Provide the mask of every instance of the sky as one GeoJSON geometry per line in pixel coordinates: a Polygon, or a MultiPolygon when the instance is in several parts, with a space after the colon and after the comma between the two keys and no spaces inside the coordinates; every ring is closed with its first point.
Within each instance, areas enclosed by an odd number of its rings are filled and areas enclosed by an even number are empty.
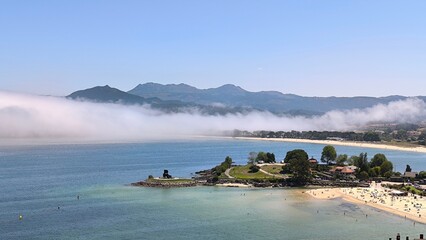
{"type": "Polygon", "coordinates": [[[361,0],[353,1],[317,1],[297,0],[291,1],[213,0],[190,0],[112,1],[108,0],[96,1],[79,0],[65,1],[0,0],[0,90],[58,96],[67,95],[74,91],[100,85],[108,85],[127,91],[140,83],[155,82],[164,84],[177,83],[186,83],[199,88],[211,88],[230,83],[251,91],[273,90],[307,96],[376,96],[399,95],[411,96],[426,95],[426,1],[361,0]]]}

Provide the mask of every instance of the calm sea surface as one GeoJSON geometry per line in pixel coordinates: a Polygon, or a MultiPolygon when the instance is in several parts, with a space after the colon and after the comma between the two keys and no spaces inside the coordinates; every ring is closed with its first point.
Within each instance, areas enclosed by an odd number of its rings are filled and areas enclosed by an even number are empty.
{"type": "MultiPolygon", "coordinates": [[[[188,177],[196,171],[213,167],[229,155],[238,163],[244,164],[250,151],[272,151],[281,160],[287,151],[297,148],[305,149],[309,155],[319,159],[323,145],[222,139],[218,140],[194,140],[166,142],[122,144],[96,144],[17,146],[0,146],[0,239],[237,239],[389,239],[399,232],[403,236],[418,237],[419,233],[426,233],[426,226],[367,207],[354,205],[340,200],[323,201],[313,200],[301,193],[300,189],[238,189],[211,187],[202,187],[171,189],[158,189],[130,187],[129,183],[144,179],[151,174],[157,176],[162,174],[163,169],[168,169],[173,176],[188,177]],[[21,213],[24,220],[17,220],[21,213]]],[[[338,153],[356,155],[364,151],[371,157],[376,153],[384,153],[394,164],[397,171],[403,171],[408,163],[415,170],[426,170],[426,154],[336,146],[338,153]]]]}

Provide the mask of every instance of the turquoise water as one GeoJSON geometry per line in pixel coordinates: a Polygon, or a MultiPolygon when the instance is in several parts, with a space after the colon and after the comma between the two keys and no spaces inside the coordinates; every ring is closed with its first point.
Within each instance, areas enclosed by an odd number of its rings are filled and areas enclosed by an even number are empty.
{"type": "MultiPolygon", "coordinates": [[[[223,140],[186,141],[122,144],[51,145],[31,146],[0,146],[0,239],[228,239],[387,239],[395,236],[398,231],[403,236],[408,235],[412,238],[426,232],[426,226],[366,207],[353,205],[340,200],[326,201],[313,200],[300,193],[300,189],[242,189],[207,187],[172,189],[159,189],[131,187],[127,184],[146,178],[149,174],[160,175],[167,168],[173,176],[190,177],[195,171],[212,167],[229,155],[238,163],[244,163],[249,151],[271,151],[281,158],[289,149],[302,148],[318,159],[323,146],[313,144],[223,140]],[[17,220],[20,213],[24,217],[22,221],[17,220]]],[[[337,152],[351,155],[366,151],[370,157],[379,152],[384,152],[400,172],[408,163],[414,170],[426,168],[426,154],[400,152],[337,146],[337,152]]]]}

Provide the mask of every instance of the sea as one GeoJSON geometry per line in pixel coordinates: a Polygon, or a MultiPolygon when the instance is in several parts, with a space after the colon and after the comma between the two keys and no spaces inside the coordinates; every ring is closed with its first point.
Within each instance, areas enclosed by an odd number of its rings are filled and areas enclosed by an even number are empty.
{"type": "MultiPolygon", "coordinates": [[[[196,171],[212,168],[229,156],[238,164],[246,163],[249,152],[267,151],[275,153],[276,159],[283,159],[287,151],[295,149],[305,149],[309,155],[319,159],[324,145],[315,144],[227,139],[200,139],[127,143],[45,144],[8,144],[0,146],[0,239],[199,239],[279,239],[368,240],[394,238],[398,232],[403,237],[417,238],[421,232],[426,234],[426,226],[367,206],[360,206],[340,200],[315,200],[303,193],[304,188],[262,189],[211,187],[198,187],[166,189],[131,187],[130,183],[146,179],[148,175],[160,176],[166,168],[172,176],[190,178],[196,171]]],[[[426,154],[357,147],[335,146],[338,154],[358,155],[362,152],[367,152],[370,158],[377,153],[383,153],[394,163],[396,171],[403,171],[408,163],[414,171],[426,170],[426,154]]]]}

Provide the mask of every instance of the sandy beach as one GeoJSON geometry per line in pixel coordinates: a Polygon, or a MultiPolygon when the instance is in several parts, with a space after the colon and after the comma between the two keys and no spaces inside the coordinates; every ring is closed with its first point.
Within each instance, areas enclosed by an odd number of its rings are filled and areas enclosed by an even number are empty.
{"type": "Polygon", "coordinates": [[[317,199],[328,200],[337,198],[341,198],[347,201],[357,204],[361,204],[369,206],[421,223],[426,224],[426,197],[421,198],[418,196],[410,194],[407,196],[393,196],[390,194],[391,190],[384,188],[378,183],[372,183],[369,188],[329,188],[313,189],[304,192],[317,199]]]}
{"type": "Polygon", "coordinates": [[[299,139],[285,138],[263,138],[241,137],[234,137],[234,139],[248,140],[265,141],[287,142],[308,143],[316,144],[333,145],[348,146],[357,147],[370,148],[381,149],[401,151],[415,152],[422,153],[426,153],[426,147],[405,147],[393,146],[384,144],[376,143],[355,142],[347,141],[320,140],[299,139]]]}

